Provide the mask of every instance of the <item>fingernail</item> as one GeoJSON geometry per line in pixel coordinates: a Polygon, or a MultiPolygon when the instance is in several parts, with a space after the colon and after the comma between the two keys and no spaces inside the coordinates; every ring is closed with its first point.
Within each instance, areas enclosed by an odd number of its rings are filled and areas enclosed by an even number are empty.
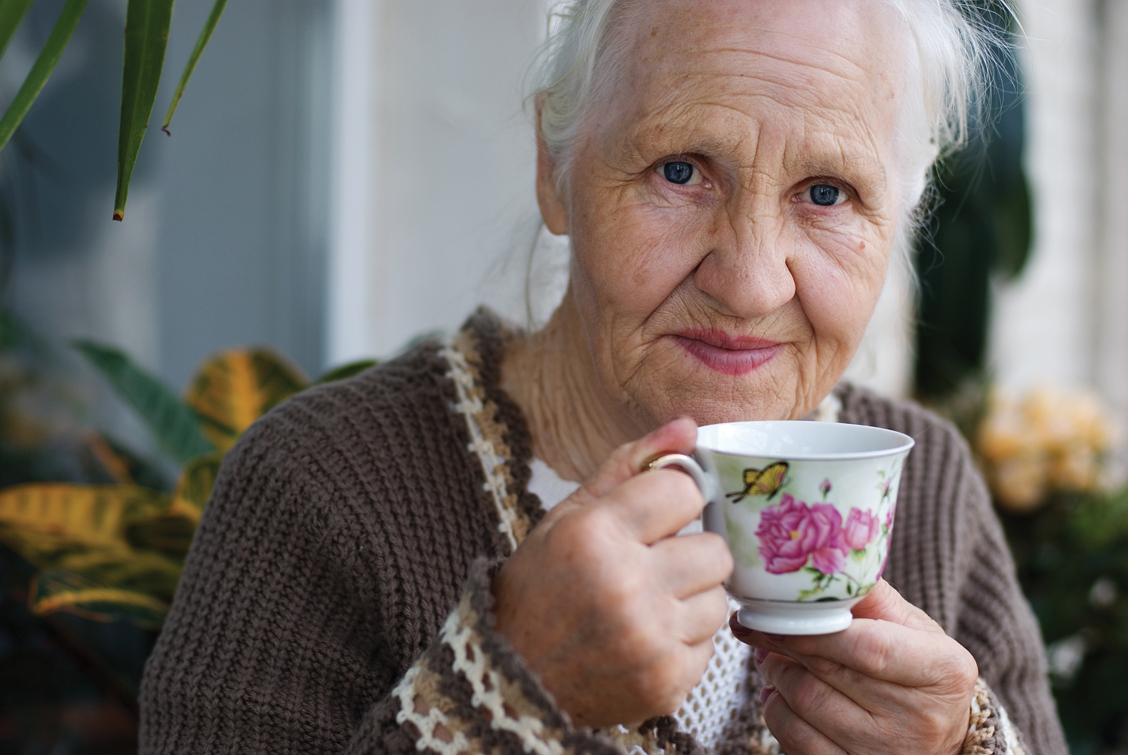
{"type": "Polygon", "coordinates": [[[761,648],[756,648],[754,652],[755,660],[757,664],[761,664],[770,652],[766,650],[761,648]]]}
{"type": "Polygon", "coordinates": [[[759,695],[760,706],[765,705],[768,699],[776,689],[774,686],[768,685],[761,688],[759,695]]]}

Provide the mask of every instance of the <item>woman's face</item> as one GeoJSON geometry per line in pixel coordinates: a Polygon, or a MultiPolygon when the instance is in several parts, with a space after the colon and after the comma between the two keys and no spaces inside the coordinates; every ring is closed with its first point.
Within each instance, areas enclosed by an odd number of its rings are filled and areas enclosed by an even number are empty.
{"type": "Polygon", "coordinates": [[[570,294],[603,390],[644,424],[653,425],[686,413],[700,423],[804,417],[834,387],[858,346],[882,288],[899,212],[893,144],[904,81],[898,20],[879,2],[828,3],[821,0],[710,0],[663,0],[638,4],[624,29],[630,51],[614,93],[594,108],[571,164],[567,196],[556,194],[543,157],[538,188],[543,214],[551,231],[570,234],[573,248],[570,294]]]}

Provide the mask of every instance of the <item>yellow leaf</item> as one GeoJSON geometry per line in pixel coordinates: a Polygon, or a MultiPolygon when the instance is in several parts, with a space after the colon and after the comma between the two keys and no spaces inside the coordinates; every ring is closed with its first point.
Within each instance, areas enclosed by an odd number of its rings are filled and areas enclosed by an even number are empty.
{"type": "Polygon", "coordinates": [[[203,510],[211,494],[223,456],[222,451],[195,458],[185,466],[177,483],[169,513],[174,513],[189,518],[198,523],[203,510]]]}
{"type": "Polygon", "coordinates": [[[57,571],[40,574],[33,580],[28,601],[31,611],[37,615],[44,616],[61,611],[100,621],[129,620],[142,626],[158,627],[166,616],[180,571],[179,565],[151,556],[107,564],[110,568],[117,566],[117,572],[79,572],[57,571]]]}
{"type": "Polygon", "coordinates": [[[246,428],[271,408],[289,396],[306,388],[310,383],[301,370],[279,355],[266,349],[235,349],[222,352],[206,361],[199,369],[187,391],[186,400],[202,418],[204,435],[219,451],[226,451],[231,447],[246,428]]]}
{"type": "Polygon", "coordinates": [[[34,566],[41,569],[56,567],[61,559],[76,552],[129,550],[125,535],[125,528],[133,522],[164,515],[170,504],[169,497],[156,491],[134,486],[92,486],[53,483],[20,485],[0,490],[0,539],[34,566]]]}
{"type": "Polygon", "coordinates": [[[83,604],[98,603],[114,603],[141,606],[156,611],[168,612],[168,604],[138,593],[110,588],[92,588],[68,593],[55,594],[35,601],[30,608],[36,615],[43,616],[62,610],[70,610],[81,615],[100,618],[99,613],[89,610],[83,610],[83,604]]]}

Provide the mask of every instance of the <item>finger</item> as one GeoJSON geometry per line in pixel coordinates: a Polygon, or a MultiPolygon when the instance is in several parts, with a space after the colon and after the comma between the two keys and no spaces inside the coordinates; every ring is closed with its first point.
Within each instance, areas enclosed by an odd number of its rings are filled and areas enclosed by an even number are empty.
{"type": "Polygon", "coordinates": [[[639,474],[644,464],[663,453],[675,452],[688,454],[692,452],[696,444],[696,423],[688,417],[682,417],[665,424],[638,440],[619,447],[595,474],[580,488],[593,498],[601,498],[629,479],[639,474]]]}
{"type": "Polygon", "coordinates": [[[712,638],[725,621],[728,610],[725,588],[718,586],[712,589],[695,594],[681,601],[680,620],[681,624],[679,634],[683,642],[690,645],[706,642],[712,643],[712,638]]]}
{"type": "Polygon", "coordinates": [[[870,592],[851,609],[855,618],[873,619],[893,622],[914,629],[932,632],[943,633],[943,629],[921,609],[904,599],[899,592],[883,579],[880,579],[870,592]]]}
{"type": "Polygon", "coordinates": [[[900,739],[903,752],[950,752],[957,749],[968,726],[971,692],[944,694],[931,690],[909,689],[887,682],[867,678],[847,669],[847,675],[855,674],[854,682],[845,687],[837,687],[793,658],[759,649],[755,655],[758,672],[782,695],[793,712],[835,743],[850,752],[873,750],[875,744],[900,739]]]}
{"type": "Polygon", "coordinates": [[[657,470],[632,477],[601,498],[594,505],[605,507],[622,526],[626,535],[640,542],[650,545],[674,535],[685,525],[699,517],[704,506],[704,500],[696,485],[688,475],[674,470],[657,470]]]}
{"type": "Polygon", "coordinates": [[[913,629],[892,622],[856,618],[848,629],[832,635],[783,637],[751,631],[739,638],[746,643],[786,655],[801,663],[825,681],[853,696],[873,693],[872,685],[859,685],[867,678],[891,683],[903,687],[960,687],[970,677],[972,685],[978,672],[974,659],[961,645],[945,635],[913,629]]]}
{"type": "Polygon", "coordinates": [[[699,592],[712,589],[724,582],[732,573],[734,564],[730,549],[719,535],[704,532],[695,534],[663,539],[656,542],[651,546],[660,570],[659,577],[676,598],[684,598],[699,592]]]}
{"type": "Polygon", "coordinates": [[[871,731],[874,723],[870,713],[844,694],[813,674],[801,664],[786,656],[760,651],[756,656],[757,669],[767,682],[776,689],[786,702],[788,709],[832,742],[852,752],[860,742],[857,733],[871,731]]]}
{"type": "Polygon", "coordinates": [[[707,671],[709,663],[715,651],[714,645],[711,636],[695,644],[691,645],[688,649],[686,666],[688,670],[687,679],[688,685],[685,690],[686,695],[698,684],[707,671]]]}
{"type": "Polygon", "coordinates": [[[761,692],[761,708],[765,722],[781,746],[781,750],[789,755],[846,755],[844,750],[792,710],[783,695],[776,688],[766,687],[761,692]]]}

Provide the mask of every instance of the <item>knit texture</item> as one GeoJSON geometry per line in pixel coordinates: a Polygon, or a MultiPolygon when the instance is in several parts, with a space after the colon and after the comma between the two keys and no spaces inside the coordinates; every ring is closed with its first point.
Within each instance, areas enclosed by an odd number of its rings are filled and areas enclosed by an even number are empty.
{"type": "MultiPolygon", "coordinates": [[[[604,733],[576,729],[493,627],[490,576],[542,514],[537,498],[527,491],[531,445],[527,426],[515,403],[497,387],[506,334],[494,316],[480,311],[450,349],[433,342],[348,380],[312,389],[276,408],[249,430],[227,457],[194,541],[168,622],[147,665],[142,690],[141,752],[150,753],[347,753],[486,752],[523,753],[704,752],[669,716],[604,733]]],[[[1038,631],[1020,594],[986,493],[956,432],[922,410],[848,388],[840,391],[843,421],[882,425],[907,432],[918,441],[902,477],[896,534],[886,577],[972,651],[1030,753],[1065,753],[1042,665],[1038,631]]],[[[771,753],[774,740],[763,726],[753,693],[717,752],[771,753]]],[[[973,742],[987,752],[1001,752],[990,735],[973,742]]],[[[749,691],[763,683],[750,668],[749,691]]],[[[985,693],[984,708],[995,710],[992,695],[985,693]]]]}

